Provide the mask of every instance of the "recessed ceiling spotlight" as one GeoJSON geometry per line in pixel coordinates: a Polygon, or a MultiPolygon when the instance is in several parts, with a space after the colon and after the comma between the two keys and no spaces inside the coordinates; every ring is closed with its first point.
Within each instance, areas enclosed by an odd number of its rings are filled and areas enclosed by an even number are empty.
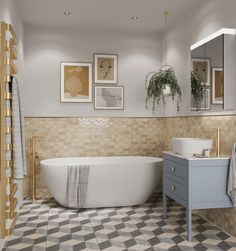
{"type": "Polygon", "coordinates": [[[71,15],[71,12],[69,11],[64,11],[64,14],[67,15],[71,15]]]}
{"type": "Polygon", "coordinates": [[[138,16],[131,16],[132,21],[133,20],[137,20],[138,18],[138,16]]]}

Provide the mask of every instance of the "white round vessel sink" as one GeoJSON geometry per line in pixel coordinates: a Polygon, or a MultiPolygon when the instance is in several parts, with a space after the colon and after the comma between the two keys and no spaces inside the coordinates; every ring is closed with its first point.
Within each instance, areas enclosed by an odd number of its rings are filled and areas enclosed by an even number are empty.
{"type": "Polygon", "coordinates": [[[213,141],[212,139],[204,138],[173,138],[172,141],[173,151],[177,154],[181,155],[185,157],[193,157],[195,153],[196,154],[202,154],[204,149],[205,150],[208,149],[212,149],[213,145],[213,141]]]}

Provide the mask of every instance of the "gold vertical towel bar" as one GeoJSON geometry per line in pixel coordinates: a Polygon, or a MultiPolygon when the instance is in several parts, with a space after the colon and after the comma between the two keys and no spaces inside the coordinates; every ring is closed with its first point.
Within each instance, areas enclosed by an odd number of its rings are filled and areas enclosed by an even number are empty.
{"type": "Polygon", "coordinates": [[[5,37],[6,31],[6,27],[5,23],[1,23],[0,28],[0,35],[1,33],[0,42],[0,51],[1,55],[0,60],[0,86],[1,98],[0,96],[1,104],[0,102],[1,108],[0,124],[1,130],[1,152],[0,150],[1,167],[1,210],[0,214],[1,218],[0,217],[1,225],[1,238],[5,238],[6,234],[6,209],[7,211],[6,204],[6,167],[5,152],[6,154],[5,147],[6,142],[5,123],[5,110],[6,106],[5,99],[6,86],[5,77],[5,73],[6,67],[5,69],[6,48],[5,37]]]}
{"type": "Polygon", "coordinates": [[[12,26],[1,21],[0,26],[0,106],[0,126],[1,130],[0,135],[0,144],[1,148],[0,153],[0,177],[1,181],[0,188],[0,198],[1,202],[0,213],[0,238],[4,238],[11,233],[15,223],[16,219],[16,215],[15,210],[17,203],[17,199],[13,198],[17,190],[17,186],[14,185],[14,181],[13,177],[9,177],[9,170],[10,168],[13,174],[12,166],[13,168],[13,160],[6,160],[6,151],[12,151],[13,145],[6,142],[6,136],[12,133],[12,126],[6,126],[6,118],[12,116],[12,108],[6,109],[6,100],[11,100],[12,96],[10,91],[6,91],[6,84],[11,81],[11,77],[18,72],[13,61],[17,59],[17,53],[14,47],[17,43],[17,37],[12,26]],[[11,219],[11,225],[7,227],[6,221],[11,219]],[[11,37],[9,41],[8,38],[7,33],[10,33],[11,37]],[[10,76],[8,71],[6,70],[10,67],[10,76]],[[6,195],[10,191],[10,195],[6,195]]]}
{"type": "Polygon", "coordinates": [[[32,199],[35,200],[37,199],[36,192],[36,162],[39,158],[39,156],[37,152],[37,140],[39,140],[42,138],[38,136],[33,136],[31,139],[30,145],[31,165],[32,171],[31,175],[32,189],[32,199]]]}

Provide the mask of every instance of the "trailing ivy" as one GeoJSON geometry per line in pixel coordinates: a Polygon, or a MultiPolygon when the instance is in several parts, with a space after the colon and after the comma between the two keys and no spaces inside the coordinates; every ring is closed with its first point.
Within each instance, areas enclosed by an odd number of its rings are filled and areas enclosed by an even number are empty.
{"type": "Polygon", "coordinates": [[[200,75],[196,72],[192,71],[191,74],[191,93],[193,97],[194,101],[194,107],[196,107],[197,111],[199,111],[201,107],[201,102],[202,102],[205,89],[206,86],[203,84],[202,83],[202,79],[200,75]]]}
{"type": "Polygon", "coordinates": [[[172,68],[168,68],[170,69],[164,70],[161,69],[157,72],[151,72],[147,74],[145,82],[146,89],[147,93],[146,100],[146,107],[148,110],[148,103],[149,99],[152,99],[152,112],[155,113],[156,107],[157,106],[159,106],[161,100],[165,105],[165,94],[164,96],[163,91],[168,85],[170,88],[170,95],[174,101],[176,94],[177,96],[177,111],[179,111],[179,107],[181,100],[181,90],[176,77],[174,70],[172,68]],[[151,77],[149,76],[152,75],[151,77]]]}

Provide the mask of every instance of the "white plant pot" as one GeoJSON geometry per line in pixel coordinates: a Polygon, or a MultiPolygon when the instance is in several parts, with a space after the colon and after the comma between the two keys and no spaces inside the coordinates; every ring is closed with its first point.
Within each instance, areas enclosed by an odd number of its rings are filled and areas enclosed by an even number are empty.
{"type": "Polygon", "coordinates": [[[171,90],[169,85],[167,85],[163,90],[163,94],[166,96],[170,95],[171,94],[171,90]]]}

